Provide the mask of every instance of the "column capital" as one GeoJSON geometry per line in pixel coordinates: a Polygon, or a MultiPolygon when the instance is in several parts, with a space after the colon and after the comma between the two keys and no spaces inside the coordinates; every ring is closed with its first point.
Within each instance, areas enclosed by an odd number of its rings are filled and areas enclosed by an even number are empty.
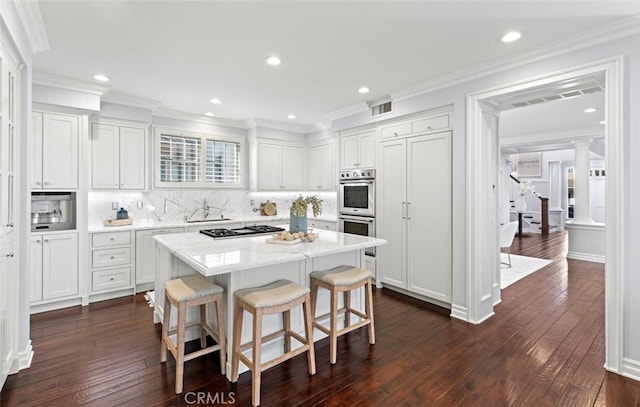
{"type": "Polygon", "coordinates": [[[588,148],[593,139],[583,139],[581,140],[577,140],[571,142],[574,144],[575,149],[582,148],[588,148]]]}

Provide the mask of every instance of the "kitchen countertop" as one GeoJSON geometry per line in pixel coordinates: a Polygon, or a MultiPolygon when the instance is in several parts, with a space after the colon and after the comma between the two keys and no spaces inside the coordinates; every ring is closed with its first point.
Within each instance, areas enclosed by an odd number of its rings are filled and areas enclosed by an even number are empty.
{"type": "Polygon", "coordinates": [[[331,231],[320,230],[314,242],[286,245],[265,243],[269,235],[215,240],[199,233],[181,233],[155,236],[156,241],[163,245],[175,256],[205,276],[210,276],[287,262],[305,260],[310,258],[334,254],[387,244],[387,240],[331,231]]]}
{"type": "MultiPolygon", "coordinates": [[[[132,225],[118,226],[105,226],[101,224],[88,225],[88,233],[144,230],[153,229],[178,227],[201,226],[207,226],[211,228],[223,228],[227,225],[231,225],[239,223],[256,223],[277,221],[288,222],[289,217],[285,215],[263,216],[249,216],[222,221],[198,222],[172,221],[138,221],[134,220],[132,225]]],[[[315,219],[320,221],[337,222],[337,217],[327,216],[321,216],[314,218],[309,218],[309,220],[315,219]]]]}

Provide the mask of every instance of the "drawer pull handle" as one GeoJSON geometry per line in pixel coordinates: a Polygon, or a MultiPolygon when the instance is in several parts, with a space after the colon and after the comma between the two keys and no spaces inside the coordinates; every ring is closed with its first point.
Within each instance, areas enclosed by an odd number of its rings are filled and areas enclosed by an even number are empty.
{"type": "Polygon", "coordinates": [[[110,281],[114,281],[114,277],[110,277],[110,281]]]}
{"type": "Polygon", "coordinates": [[[111,260],[115,259],[115,256],[110,256],[110,259],[113,259],[111,260]]]}

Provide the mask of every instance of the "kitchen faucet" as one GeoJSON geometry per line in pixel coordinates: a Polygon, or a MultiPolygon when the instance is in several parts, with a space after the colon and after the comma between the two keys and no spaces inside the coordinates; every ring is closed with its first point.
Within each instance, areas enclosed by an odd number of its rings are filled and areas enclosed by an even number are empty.
{"type": "Polygon", "coordinates": [[[207,204],[206,198],[204,198],[203,203],[203,219],[205,219],[208,217],[209,213],[209,209],[210,209],[208,205],[207,204]]]}

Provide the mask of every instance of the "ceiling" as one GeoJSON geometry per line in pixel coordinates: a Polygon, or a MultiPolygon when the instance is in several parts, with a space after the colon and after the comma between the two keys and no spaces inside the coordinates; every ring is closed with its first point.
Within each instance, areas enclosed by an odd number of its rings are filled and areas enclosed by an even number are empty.
{"type": "Polygon", "coordinates": [[[600,1],[332,1],[159,1],[39,0],[39,5],[51,49],[34,55],[34,72],[90,82],[94,74],[103,73],[111,78],[105,98],[128,95],[151,100],[161,108],[195,114],[214,113],[215,117],[238,120],[258,119],[307,125],[323,123],[337,111],[389,98],[393,93],[434,81],[453,73],[462,72],[518,56],[639,13],[640,1],[600,1]],[[520,41],[506,45],[498,40],[507,30],[520,29],[524,34],[520,41]],[[276,54],[284,61],[277,67],[266,65],[265,57],[276,54]],[[365,85],[372,90],[366,95],[358,94],[357,89],[365,85]],[[223,102],[215,105],[208,101],[217,97],[223,102]],[[297,116],[292,121],[286,117],[291,112],[297,116]]]}

